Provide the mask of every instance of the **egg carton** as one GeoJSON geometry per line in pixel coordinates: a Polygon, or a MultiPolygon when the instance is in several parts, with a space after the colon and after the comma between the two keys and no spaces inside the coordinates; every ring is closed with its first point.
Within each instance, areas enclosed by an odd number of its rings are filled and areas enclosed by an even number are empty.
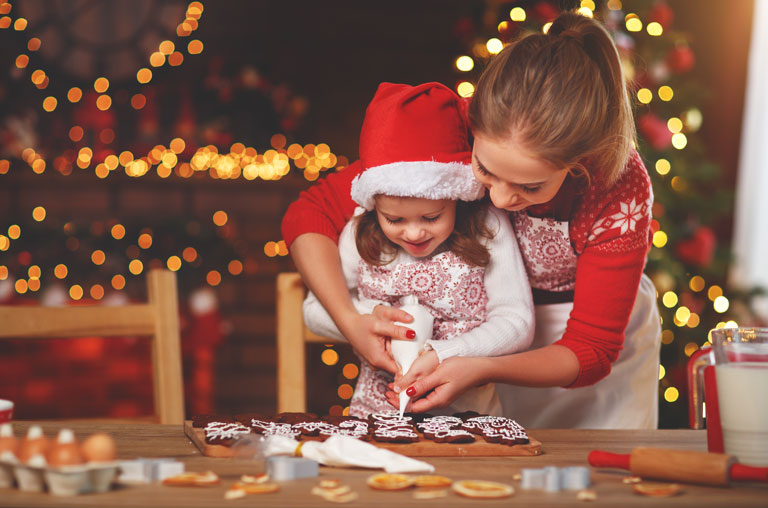
{"type": "Polygon", "coordinates": [[[29,465],[7,460],[0,460],[0,488],[8,488],[14,486],[14,480],[20,490],[26,492],[42,492],[46,490],[56,496],[73,496],[81,494],[107,492],[115,480],[120,466],[119,462],[90,463],[81,465],[62,466],[58,467],[29,465]]]}

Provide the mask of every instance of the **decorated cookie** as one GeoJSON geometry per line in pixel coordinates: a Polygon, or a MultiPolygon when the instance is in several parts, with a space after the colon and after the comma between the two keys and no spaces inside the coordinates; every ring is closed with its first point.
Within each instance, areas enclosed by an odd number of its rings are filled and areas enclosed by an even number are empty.
{"type": "Polygon", "coordinates": [[[210,422],[204,428],[206,444],[230,446],[238,439],[242,436],[252,432],[251,428],[235,422],[210,422]]]}

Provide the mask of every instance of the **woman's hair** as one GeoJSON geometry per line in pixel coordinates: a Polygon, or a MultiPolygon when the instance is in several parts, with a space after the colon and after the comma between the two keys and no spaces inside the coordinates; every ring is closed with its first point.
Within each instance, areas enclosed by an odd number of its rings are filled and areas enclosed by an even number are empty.
{"type": "Polygon", "coordinates": [[[618,52],[609,34],[597,21],[574,13],[562,13],[552,24],[547,33],[532,33],[512,43],[492,59],[480,78],[469,107],[469,118],[474,134],[503,140],[511,137],[542,159],[560,168],[568,167],[572,171],[595,175],[608,186],[618,178],[630,156],[635,136],[635,129],[628,89],[618,52]]]}
{"type": "MultiPolygon", "coordinates": [[[[469,264],[485,268],[490,262],[490,255],[487,248],[481,240],[494,238],[494,233],[486,226],[486,218],[488,211],[488,203],[486,198],[480,201],[467,202],[458,200],[456,206],[456,217],[453,231],[444,243],[446,249],[456,254],[469,264]]],[[[398,246],[389,240],[383,232],[379,224],[376,209],[373,209],[358,217],[355,239],[358,251],[362,259],[370,265],[381,266],[388,264],[395,258],[398,246]]]]}

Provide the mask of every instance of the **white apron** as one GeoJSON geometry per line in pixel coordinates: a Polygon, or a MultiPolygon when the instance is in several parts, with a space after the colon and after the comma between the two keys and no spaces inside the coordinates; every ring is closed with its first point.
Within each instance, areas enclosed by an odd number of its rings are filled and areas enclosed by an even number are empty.
{"type": "MultiPolygon", "coordinates": [[[[652,429],[658,426],[658,384],[661,326],[656,300],[656,290],[649,278],[643,273],[633,309],[626,329],[624,345],[608,376],[593,385],[576,388],[533,388],[502,384],[496,385],[504,416],[514,419],[527,428],[652,429]]],[[[564,281],[552,280],[552,270],[541,268],[548,263],[572,264],[575,271],[575,256],[569,247],[567,222],[559,222],[549,219],[537,219],[519,213],[513,220],[522,252],[530,263],[529,276],[533,285],[549,283],[549,289],[573,289],[559,286],[564,281]]],[[[553,344],[563,336],[573,303],[535,305],[535,334],[531,350],[553,344]]]]}

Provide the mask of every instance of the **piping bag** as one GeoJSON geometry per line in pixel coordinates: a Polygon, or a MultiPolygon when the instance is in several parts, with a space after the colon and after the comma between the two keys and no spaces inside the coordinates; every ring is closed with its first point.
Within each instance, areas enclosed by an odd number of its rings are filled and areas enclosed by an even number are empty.
{"type": "MultiPolygon", "coordinates": [[[[419,304],[418,299],[415,295],[409,295],[401,298],[401,305],[400,309],[410,314],[415,319],[410,323],[395,322],[396,325],[407,327],[415,331],[416,337],[412,340],[392,339],[390,344],[394,360],[400,369],[401,373],[406,374],[418,356],[424,349],[427,340],[431,339],[434,319],[426,307],[419,304]]],[[[404,390],[399,393],[400,411],[401,418],[410,399],[404,390]]]]}
{"type": "Polygon", "coordinates": [[[588,463],[594,467],[613,467],[630,470],[632,474],[649,479],[667,480],[714,486],[726,486],[733,481],[768,482],[768,467],[754,467],[736,463],[736,457],[727,454],[639,447],[628,454],[618,454],[596,450],[589,452],[588,463]]]}

